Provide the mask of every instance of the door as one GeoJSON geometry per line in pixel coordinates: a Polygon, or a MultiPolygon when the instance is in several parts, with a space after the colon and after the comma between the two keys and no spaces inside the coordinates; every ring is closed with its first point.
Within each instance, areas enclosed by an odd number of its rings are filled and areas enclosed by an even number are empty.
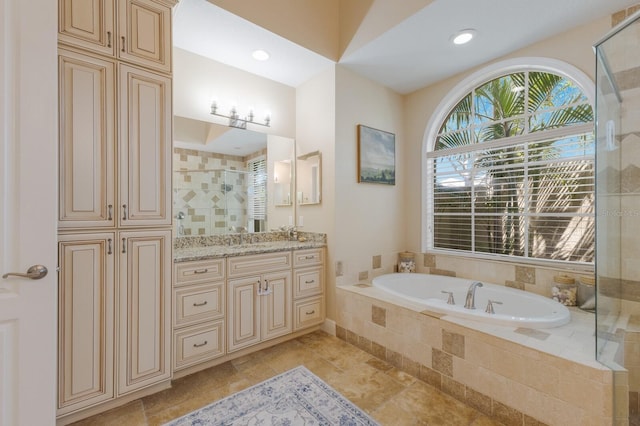
{"type": "Polygon", "coordinates": [[[114,398],[113,360],[114,344],[114,306],[115,232],[59,235],[59,335],[58,402],[60,415],[114,398]]]}
{"type": "Polygon", "coordinates": [[[228,301],[227,305],[228,331],[228,353],[260,342],[260,327],[259,323],[260,309],[260,300],[257,294],[260,281],[260,276],[249,277],[231,280],[228,281],[228,301]]]}
{"type": "Polygon", "coordinates": [[[119,300],[118,304],[119,326],[118,334],[119,341],[118,396],[169,379],[171,372],[170,356],[171,344],[171,264],[172,254],[171,249],[172,239],[171,230],[151,230],[147,231],[124,231],[118,233],[119,269],[119,300]]]}
{"type": "Polygon", "coordinates": [[[121,64],[119,77],[120,135],[119,176],[120,182],[119,201],[121,212],[120,226],[125,227],[154,225],[158,226],[171,225],[171,158],[172,130],[171,79],[136,68],[121,64]]]}
{"type": "Polygon", "coordinates": [[[261,295],[261,337],[263,341],[280,336],[291,333],[292,329],[291,309],[292,303],[291,271],[281,271],[262,275],[267,289],[267,294],[261,295]]]}
{"type": "Polygon", "coordinates": [[[0,26],[4,34],[0,38],[0,185],[0,274],[23,273],[32,265],[43,264],[49,271],[45,277],[37,280],[12,276],[0,279],[0,425],[55,425],[57,337],[56,305],[57,301],[56,253],[57,179],[57,2],[46,0],[0,0],[0,26]]]}
{"type": "Polygon", "coordinates": [[[113,62],[91,57],[66,50],[59,49],[60,101],[60,174],[59,228],[88,227],[113,227],[115,223],[114,217],[115,201],[114,167],[115,147],[115,102],[114,98],[115,74],[113,62]]]}

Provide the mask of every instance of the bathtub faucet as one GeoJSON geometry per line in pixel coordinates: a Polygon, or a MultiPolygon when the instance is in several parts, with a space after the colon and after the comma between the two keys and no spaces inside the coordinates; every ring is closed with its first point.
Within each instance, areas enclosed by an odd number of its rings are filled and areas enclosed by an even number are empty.
{"type": "Polygon", "coordinates": [[[475,309],[475,292],[477,287],[481,287],[484,285],[480,282],[476,281],[470,285],[466,295],[465,303],[464,308],[469,309],[475,309]]]}

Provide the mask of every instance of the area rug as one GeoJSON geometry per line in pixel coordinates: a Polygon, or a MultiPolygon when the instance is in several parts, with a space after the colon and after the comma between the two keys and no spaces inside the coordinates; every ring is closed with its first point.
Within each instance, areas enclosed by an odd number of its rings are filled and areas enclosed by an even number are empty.
{"type": "Polygon", "coordinates": [[[242,425],[355,425],[378,425],[369,416],[316,376],[303,366],[300,366],[209,405],[170,422],[165,426],[242,425]]]}

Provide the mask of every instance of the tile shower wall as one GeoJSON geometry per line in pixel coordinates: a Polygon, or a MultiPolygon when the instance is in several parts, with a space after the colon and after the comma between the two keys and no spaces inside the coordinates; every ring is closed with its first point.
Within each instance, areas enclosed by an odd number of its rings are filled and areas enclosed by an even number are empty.
{"type": "Polygon", "coordinates": [[[174,148],[173,169],[173,197],[174,235],[179,236],[223,234],[229,232],[230,226],[247,226],[247,162],[254,158],[266,155],[266,149],[244,157],[227,155],[188,149],[174,148]],[[184,215],[184,219],[176,219],[181,211],[184,215]]]}

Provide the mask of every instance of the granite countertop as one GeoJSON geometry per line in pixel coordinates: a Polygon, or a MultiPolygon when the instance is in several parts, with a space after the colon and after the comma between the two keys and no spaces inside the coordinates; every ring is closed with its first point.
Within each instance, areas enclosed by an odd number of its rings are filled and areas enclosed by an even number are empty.
{"type": "Polygon", "coordinates": [[[310,240],[308,241],[274,241],[253,243],[249,244],[227,245],[215,245],[191,247],[174,248],[173,254],[175,263],[190,261],[204,260],[225,257],[247,255],[292,250],[297,250],[313,248],[318,248],[326,246],[325,241],[318,241],[310,240]]]}

